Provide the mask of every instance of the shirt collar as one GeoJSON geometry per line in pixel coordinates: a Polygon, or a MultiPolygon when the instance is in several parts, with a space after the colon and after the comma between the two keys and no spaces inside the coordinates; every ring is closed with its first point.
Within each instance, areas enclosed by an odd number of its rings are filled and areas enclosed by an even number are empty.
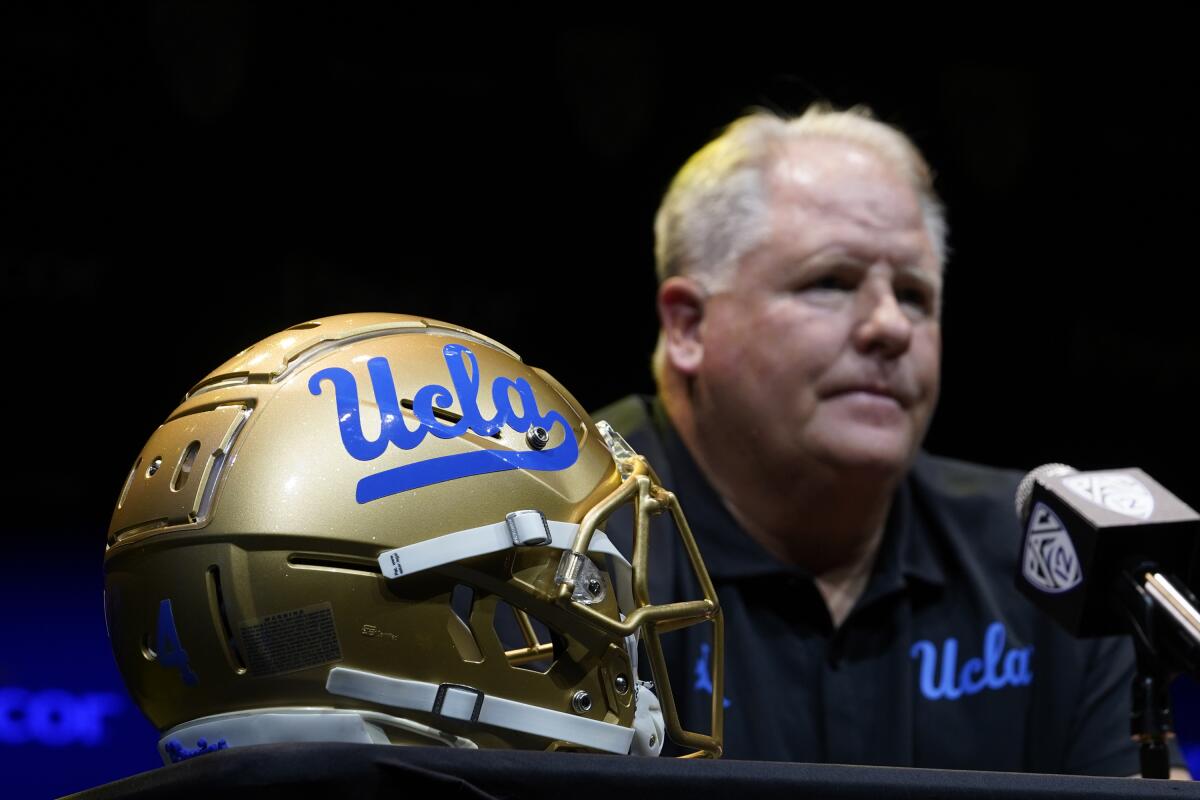
{"type": "Polygon", "coordinates": [[[925,588],[938,589],[945,584],[945,575],[938,549],[939,537],[935,534],[931,519],[918,500],[911,470],[901,482],[893,496],[884,534],[869,583],[857,605],[862,607],[890,594],[910,588],[925,588]]]}

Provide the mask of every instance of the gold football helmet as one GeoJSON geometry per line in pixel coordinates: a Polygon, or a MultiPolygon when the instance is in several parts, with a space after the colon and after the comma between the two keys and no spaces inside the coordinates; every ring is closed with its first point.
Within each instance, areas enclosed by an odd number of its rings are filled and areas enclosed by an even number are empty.
{"type": "Polygon", "coordinates": [[[658,754],[665,732],[695,755],[719,756],[722,724],[722,623],[717,598],[678,504],[644,460],[602,422],[595,424],[563,386],[503,346],[470,330],[430,320],[390,314],[355,314],[315,320],[291,327],[241,352],[197,384],[143,448],[127,478],[111,522],[105,564],[105,610],[116,659],[133,697],[161,732],[160,753],[167,762],[226,747],[280,741],[339,741],[658,754]],[[658,637],[663,632],[705,622],[714,624],[712,728],[706,735],[681,729],[658,637]],[[647,591],[649,515],[672,513],[704,597],[655,606],[647,591]],[[627,502],[634,508],[635,536],[630,560],[607,539],[599,526],[627,502]],[[657,686],[636,679],[639,636],[649,657],[657,686]]]}

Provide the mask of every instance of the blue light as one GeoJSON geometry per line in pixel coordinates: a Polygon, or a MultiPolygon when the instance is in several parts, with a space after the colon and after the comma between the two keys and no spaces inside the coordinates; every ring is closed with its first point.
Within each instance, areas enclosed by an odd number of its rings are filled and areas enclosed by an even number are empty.
{"type": "Polygon", "coordinates": [[[92,692],[78,694],[58,689],[31,691],[16,687],[0,687],[0,744],[19,745],[32,743],[53,747],[81,744],[91,747],[101,744],[105,738],[105,726],[108,718],[122,712],[129,703],[124,698],[112,692],[92,692]]]}
{"type": "MultiPolygon", "coordinates": [[[[0,608],[5,608],[4,641],[0,645],[0,798],[55,797],[89,788],[161,766],[157,747],[158,733],[132,701],[117,668],[106,632],[101,602],[103,578],[98,551],[71,550],[55,546],[69,535],[47,530],[37,531],[35,536],[0,528],[0,533],[32,544],[14,562],[20,568],[0,572],[0,608]],[[66,581],[48,579],[65,572],[73,577],[66,581]]],[[[95,540],[103,542],[103,531],[98,531],[95,540]]]]}

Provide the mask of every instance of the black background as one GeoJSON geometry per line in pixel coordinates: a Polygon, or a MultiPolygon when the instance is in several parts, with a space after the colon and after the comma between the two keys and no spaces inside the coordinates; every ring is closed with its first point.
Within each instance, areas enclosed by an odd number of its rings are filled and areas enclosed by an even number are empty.
{"type": "Polygon", "coordinates": [[[865,104],[911,133],[935,167],[951,224],[942,401],[927,442],[933,452],[1023,469],[1054,459],[1087,467],[1139,465],[1194,506],[1200,505],[1200,483],[1194,474],[1197,331],[1193,273],[1197,263],[1195,69],[1164,20],[1152,34],[1126,30],[1107,41],[1073,32],[976,49],[971,40],[988,21],[959,32],[954,54],[935,50],[918,27],[883,50],[842,27],[753,18],[692,30],[616,21],[572,25],[513,17],[427,24],[402,8],[174,1],[94,7],[31,5],[3,21],[0,287],[5,318],[3,429],[6,471],[0,533],[19,549],[48,544],[99,564],[109,513],[126,472],[143,443],[194,382],[245,345],[299,321],[335,313],[381,309],[439,318],[486,332],[549,371],[590,408],[652,386],[647,364],[655,335],[651,220],[667,180],[691,152],[751,105],[797,113],[813,100],[865,104]]]}

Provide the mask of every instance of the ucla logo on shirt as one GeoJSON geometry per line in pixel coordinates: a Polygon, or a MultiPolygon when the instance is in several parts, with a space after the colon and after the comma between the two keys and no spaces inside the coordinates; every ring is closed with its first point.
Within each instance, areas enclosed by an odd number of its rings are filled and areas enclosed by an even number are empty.
{"type": "Polygon", "coordinates": [[[382,456],[390,444],[407,451],[417,448],[429,434],[441,439],[455,438],[469,431],[488,438],[506,427],[520,433],[539,426],[552,435],[555,425],[565,433],[561,444],[553,448],[517,452],[501,449],[481,449],[427,459],[365,476],[357,485],[356,500],[361,503],[448,480],[515,469],[555,471],[570,467],[578,458],[578,446],[568,421],[557,411],[540,412],[533,388],[525,378],[496,377],[490,388],[496,416],[485,418],[477,405],[482,382],[476,356],[464,345],[447,344],[442,349],[452,389],[435,383],[419,388],[412,397],[412,411],[417,423],[412,429],[404,418],[388,358],[373,357],[366,363],[381,421],[379,435],[369,440],[362,430],[358,385],[352,372],[338,366],[320,370],[312,376],[307,387],[314,396],[321,395],[325,384],[333,388],[341,441],[348,454],[359,461],[371,461],[382,456]],[[457,400],[462,416],[454,423],[436,418],[434,407],[445,410],[457,400]]]}
{"type": "Polygon", "coordinates": [[[968,658],[959,664],[958,640],[953,637],[946,638],[939,649],[933,642],[926,640],[916,642],[910,650],[910,656],[919,662],[919,687],[923,696],[930,700],[954,700],[984,691],[1029,685],[1033,681],[1032,662],[1032,646],[1006,648],[1006,630],[1001,622],[993,622],[985,630],[980,655],[968,658]]]}

